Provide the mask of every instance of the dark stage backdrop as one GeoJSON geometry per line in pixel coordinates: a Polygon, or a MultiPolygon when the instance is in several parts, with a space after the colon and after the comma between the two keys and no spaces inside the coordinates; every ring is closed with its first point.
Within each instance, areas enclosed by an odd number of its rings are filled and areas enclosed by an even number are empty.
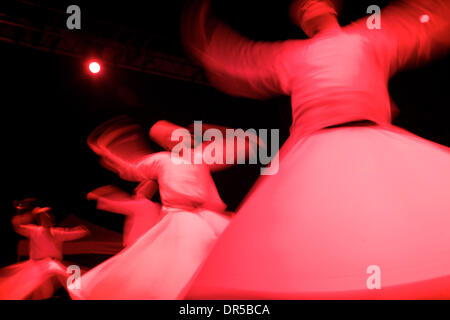
{"type": "MultiPolygon", "coordinates": [[[[2,134],[3,182],[1,201],[0,229],[2,240],[1,266],[13,263],[16,258],[16,246],[18,238],[11,228],[10,220],[14,211],[12,205],[12,200],[32,196],[37,197],[43,205],[52,206],[59,222],[70,213],[113,230],[121,231],[123,219],[119,216],[96,211],[93,204],[85,200],[88,191],[105,184],[115,184],[132,191],[133,184],[125,183],[99,165],[96,156],[86,146],[86,137],[95,126],[113,116],[126,113],[144,123],[165,119],[184,125],[196,120],[239,128],[279,128],[281,132],[281,142],[286,139],[291,121],[290,116],[289,98],[283,97],[266,101],[258,101],[229,97],[209,87],[106,66],[100,77],[92,77],[86,72],[85,61],[24,48],[12,44],[0,43],[1,107],[2,134]]],[[[396,76],[390,83],[391,93],[401,112],[395,123],[427,139],[450,146],[449,110],[450,106],[450,58],[444,58],[418,70],[404,72],[396,76]]],[[[230,10],[238,3],[232,0],[226,8],[222,8],[222,17],[243,33],[256,39],[274,40],[291,37],[295,27],[287,24],[280,27],[287,32],[281,33],[266,23],[263,16],[270,14],[270,8],[261,7],[257,14],[243,22],[250,9],[243,8],[239,11],[230,10]]],[[[259,167],[251,165],[237,167],[214,175],[220,194],[231,210],[235,209],[258,176],[259,167]]],[[[280,14],[280,21],[286,17],[280,14]]]]}
{"type": "MultiPolygon", "coordinates": [[[[70,213],[120,232],[123,221],[122,216],[96,212],[94,204],[85,200],[88,191],[105,184],[116,184],[130,191],[136,185],[124,182],[98,164],[96,155],[87,147],[86,138],[95,126],[115,115],[126,114],[145,124],[164,118],[186,126],[196,120],[240,128],[282,128],[282,139],[287,138],[289,126],[289,98],[283,98],[264,102],[228,97],[209,87],[126,70],[105,68],[101,76],[94,78],[85,72],[84,61],[0,43],[2,58],[0,62],[2,81],[1,89],[4,184],[1,200],[1,228],[4,250],[1,258],[2,266],[14,262],[17,238],[11,228],[10,220],[13,213],[12,200],[31,196],[37,197],[42,205],[52,206],[59,222],[70,213]]],[[[220,194],[231,210],[237,206],[259,174],[259,167],[255,165],[242,165],[214,175],[220,194]]]]}

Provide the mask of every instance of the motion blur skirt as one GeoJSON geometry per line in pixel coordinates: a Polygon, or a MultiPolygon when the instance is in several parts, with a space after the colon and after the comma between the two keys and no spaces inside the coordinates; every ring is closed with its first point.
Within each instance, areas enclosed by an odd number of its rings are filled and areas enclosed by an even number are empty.
{"type": "Polygon", "coordinates": [[[144,234],[131,246],[87,272],[80,279],[80,288],[68,288],[71,298],[78,299],[124,299],[128,300],[137,299],[177,299],[199,266],[207,256],[218,236],[228,224],[228,218],[224,215],[203,209],[198,209],[190,211],[172,208],[163,208],[164,216],[161,221],[144,234]]]}
{"type": "Polygon", "coordinates": [[[267,299],[302,299],[429,298],[450,298],[450,149],[423,139],[401,129],[391,126],[368,125],[330,128],[299,139],[291,138],[281,150],[279,171],[276,175],[262,177],[244,202],[228,227],[216,243],[210,255],[192,282],[186,298],[191,299],[267,299]]]}
{"type": "Polygon", "coordinates": [[[65,267],[58,261],[48,258],[40,260],[30,260],[5,267],[0,270],[0,300],[21,300],[26,299],[37,300],[46,299],[52,297],[55,289],[61,286],[61,274],[65,274],[65,267]]]}

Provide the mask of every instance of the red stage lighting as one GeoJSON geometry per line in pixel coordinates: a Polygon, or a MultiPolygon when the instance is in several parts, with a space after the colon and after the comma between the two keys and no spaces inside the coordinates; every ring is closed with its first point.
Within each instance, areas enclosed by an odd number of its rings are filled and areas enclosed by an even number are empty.
{"type": "Polygon", "coordinates": [[[101,65],[96,61],[93,61],[89,63],[89,68],[90,72],[94,74],[98,74],[99,73],[101,69],[101,65]]]}

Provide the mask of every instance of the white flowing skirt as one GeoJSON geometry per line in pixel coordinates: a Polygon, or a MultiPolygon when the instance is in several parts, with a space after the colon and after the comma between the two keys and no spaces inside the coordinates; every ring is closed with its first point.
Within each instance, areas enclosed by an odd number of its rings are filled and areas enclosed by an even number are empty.
{"type": "Polygon", "coordinates": [[[19,300],[30,299],[35,300],[51,298],[55,289],[61,286],[60,281],[65,278],[65,267],[58,261],[49,258],[40,260],[30,260],[5,267],[0,270],[0,300],[19,300]]]}
{"type": "Polygon", "coordinates": [[[228,224],[228,217],[208,210],[197,209],[193,212],[179,209],[169,209],[163,208],[165,215],[159,222],[132,245],[115,256],[87,272],[81,277],[80,289],[72,289],[68,291],[74,299],[176,299],[210,251],[218,236],[228,224]]]}
{"type": "Polygon", "coordinates": [[[279,171],[276,175],[262,177],[244,201],[233,220],[218,241],[193,283],[187,297],[204,299],[217,298],[273,298],[397,298],[450,297],[450,257],[450,149],[423,139],[401,129],[391,126],[364,126],[347,126],[322,130],[312,135],[295,140],[291,138],[281,150],[279,171]],[[379,285],[382,289],[372,289],[379,285]]]}

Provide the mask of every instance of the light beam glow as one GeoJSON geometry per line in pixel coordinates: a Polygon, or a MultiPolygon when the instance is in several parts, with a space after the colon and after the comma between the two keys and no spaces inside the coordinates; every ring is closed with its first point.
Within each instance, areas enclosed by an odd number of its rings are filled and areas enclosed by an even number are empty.
{"type": "Polygon", "coordinates": [[[99,73],[101,69],[101,65],[97,62],[95,61],[93,61],[89,63],[89,68],[90,72],[94,74],[98,74],[99,73]]]}

